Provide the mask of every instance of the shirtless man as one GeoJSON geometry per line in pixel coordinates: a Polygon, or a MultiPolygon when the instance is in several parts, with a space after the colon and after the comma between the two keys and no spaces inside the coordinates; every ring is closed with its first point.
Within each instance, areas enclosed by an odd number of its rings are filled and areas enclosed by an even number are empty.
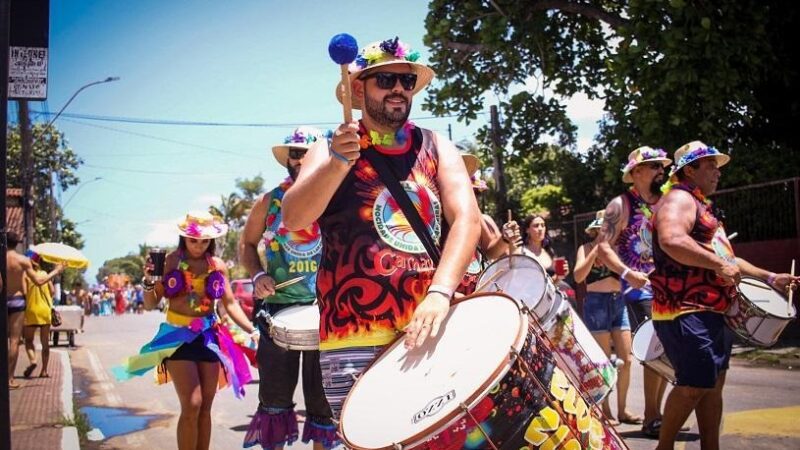
{"type": "Polygon", "coordinates": [[[25,305],[25,297],[23,289],[23,276],[27,275],[30,281],[39,286],[44,285],[64,270],[64,265],[58,265],[49,273],[45,276],[38,275],[34,269],[30,259],[18,253],[15,249],[21,241],[20,237],[13,231],[9,231],[7,235],[8,246],[6,255],[7,273],[7,304],[9,348],[8,352],[9,389],[16,389],[21,386],[14,380],[14,376],[19,350],[20,339],[22,334],[25,305]]]}

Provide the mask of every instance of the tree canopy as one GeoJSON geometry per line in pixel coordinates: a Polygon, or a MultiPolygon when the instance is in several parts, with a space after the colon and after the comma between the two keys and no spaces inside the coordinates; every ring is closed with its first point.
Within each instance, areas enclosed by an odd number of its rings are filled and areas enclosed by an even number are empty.
{"type": "MultiPolygon", "coordinates": [[[[425,107],[437,114],[457,113],[462,120],[473,121],[496,100],[502,115],[500,130],[505,145],[508,173],[521,164],[530,165],[531,177],[512,181],[516,204],[531,189],[557,182],[576,213],[595,209],[621,190],[620,168],[629,151],[642,145],[665,148],[669,153],[688,141],[699,139],[733,156],[733,161],[725,171],[722,184],[729,186],[793,176],[800,172],[800,162],[791,154],[797,146],[798,134],[789,132],[798,119],[796,44],[797,7],[791,2],[760,2],[756,0],[723,0],[712,2],[661,1],[595,2],[560,0],[466,0],[458,2],[432,0],[426,22],[425,44],[431,49],[431,64],[439,80],[428,91],[425,107]],[[606,109],[595,144],[585,155],[575,152],[575,125],[566,114],[565,101],[577,93],[604,100],[606,109]],[[552,159],[553,145],[566,150],[557,160],[552,159]]],[[[479,146],[490,145],[486,126],[478,133],[479,146]]]]}

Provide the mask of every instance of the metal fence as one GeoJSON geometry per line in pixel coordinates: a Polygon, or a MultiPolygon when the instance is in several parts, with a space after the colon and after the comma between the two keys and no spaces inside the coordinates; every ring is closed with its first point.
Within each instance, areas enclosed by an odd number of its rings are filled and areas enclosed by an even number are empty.
{"type": "MultiPolygon", "coordinates": [[[[712,195],[712,199],[723,217],[727,233],[737,233],[734,243],[789,239],[800,239],[800,177],[787,179],[721,190],[712,195]]],[[[573,268],[577,248],[587,240],[583,229],[595,218],[595,211],[575,214],[571,220],[548,224],[550,236],[557,254],[567,256],[573,268]]]]}

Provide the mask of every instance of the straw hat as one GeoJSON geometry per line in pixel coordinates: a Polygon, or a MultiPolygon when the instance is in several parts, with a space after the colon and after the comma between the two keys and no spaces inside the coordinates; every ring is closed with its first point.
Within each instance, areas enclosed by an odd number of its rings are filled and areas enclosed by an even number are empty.
{"type": "Polygon", "coordinates": [[[634,183],[630,173],[636,166],[648,162],[656,161],[661,162],[664,167],[669,166],[672,162],[665,151],[662,149],[654,149],[648,146],[642,146],[632,151],[628,157],[628,161],[622,170],[622,180],[626,183],[634,183]]]}
{"type": "MultiPolygon", "coordinates": [[[[419,57],[419,52],[410,50],[410,46],[396,38],[373,42],[362,49],[353,63],[349,67],[349,78],[351,83],[365,71],[393,64],[409,64],[417,75],[417,81],[413,92],[413,96],[426,87],[435,76],[433,70],[426,65],[416,62],[419,57]]],[[[361,109],[363,105],[360,98],[352,97],[352,108],[361,109]]],[[[341,80],[336,86],[336,97],[341,103],[342,87],[341,80]]]]}
{"type": "Polygon", "coordinates": [[[272,147],[272,151],[275,158],[282,166],[286,167],[290,148],[303,148],[307,150],[313,143],[324,136],[322,132],[316,128],[308,126],[302,126],[295,129],[293,133],[285,138],[283,144],[277,145],[272,147]]]}
{"type": "Polygon", "coordinates": [[[478,158],[473,154],[461,152],[461,156],[466,168],[468,174],[471,176],[480,168],[480,162],[478,158]]]}
{"type": "Polygon", "coordinates": [[[708,146],[700,141],[693,141],[682,146],[676,150],[674,155],[676,163],[670,173],[670,178],[674,175],[681,169],[687,165],[700,159],[712,157],[716,159],[717,163],[717,167],[722,167],[730,161],[730,156],[719,152],[716,148],[708,146]]]}
{"type": "Polygon", "coordinates": [[[584,229],[587,234],[594,230],[599,230],[602,226],[604,218],[604,210],[600,210],[596,212],[596,216],[594,220],[584,229]]]}
{"type": "Polygon", "coordinates": [[[178,232],[181,236],[198,239],[213,239],[225,235],[228,230],[228,225],[223,222],[222,219],[205,211],[194,211],[186,214],[185,218],[177,223],[178,232]]]}

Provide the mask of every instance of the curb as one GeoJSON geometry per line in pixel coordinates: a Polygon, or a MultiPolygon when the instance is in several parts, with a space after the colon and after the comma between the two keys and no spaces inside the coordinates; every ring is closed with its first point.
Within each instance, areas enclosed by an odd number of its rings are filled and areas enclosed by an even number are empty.
{"type": "MultiPolygon", "coordinates": [[[[73,376],[70,358],[68,353],[62,350],[50,350],[55,354],[59,354],[62,366],[62,381],[61,392],[62,414],[66,421],[74,421],[72,389],[73,391],[73,376]]],[[[62,427],[61,450],[80,450],[80,442],[77,428],[73,426],[62,427]]]]}

